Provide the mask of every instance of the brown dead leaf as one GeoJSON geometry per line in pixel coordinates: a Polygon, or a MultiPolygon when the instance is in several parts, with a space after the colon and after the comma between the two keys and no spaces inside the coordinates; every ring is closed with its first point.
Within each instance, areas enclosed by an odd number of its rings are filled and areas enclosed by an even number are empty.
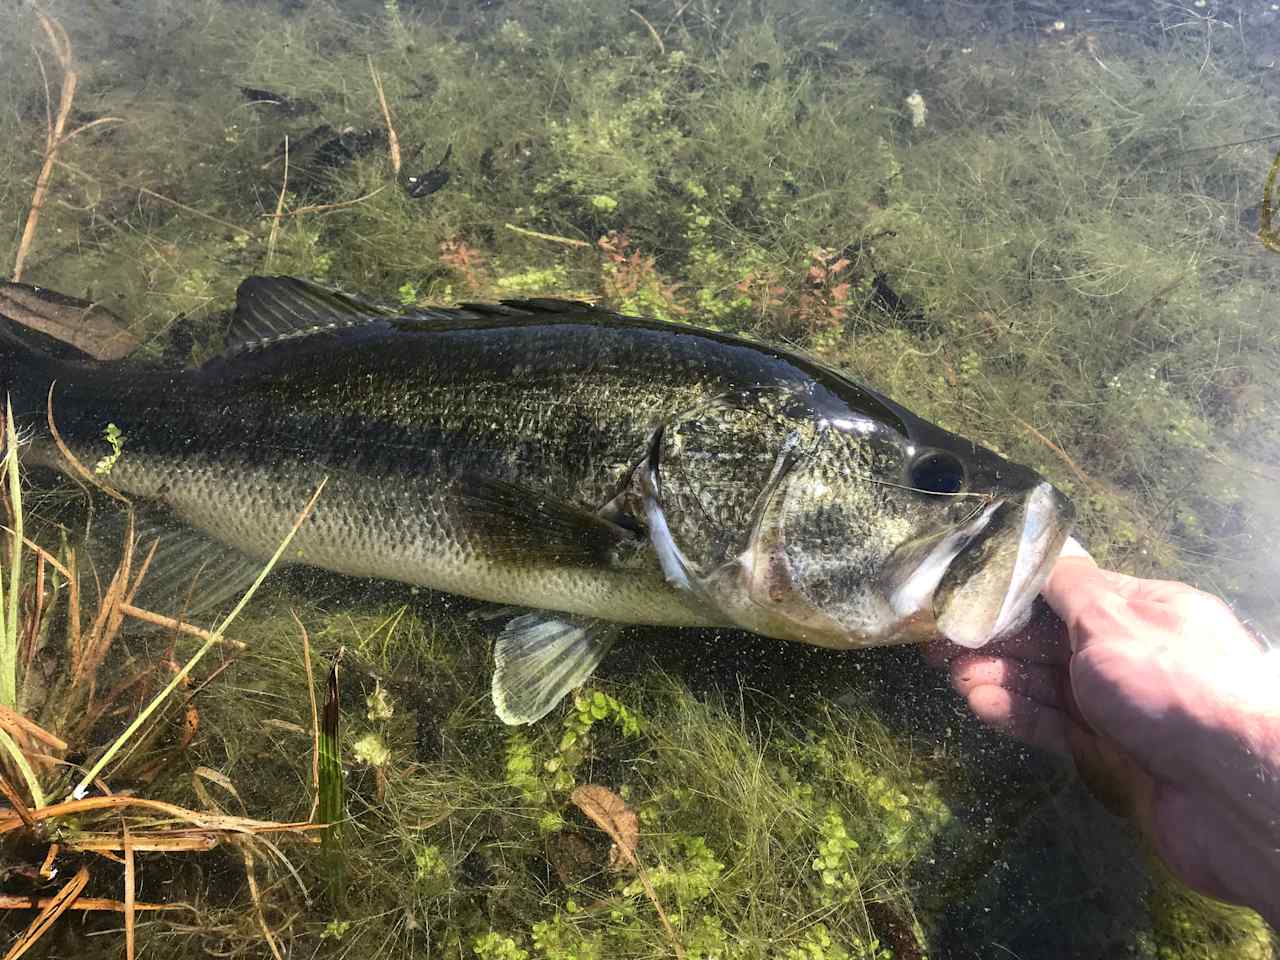
{"type": "Polygon", "coordinates": [[[612,866],[620,858],[634,868],[646,894],[654,908],[678,960],[685,960],[685,951],[636,853],[639,837],[638,818],[621,797],[607,788],[599,785],[587,784],[576,787],[570,796],[571,801],[614,841],[609,860],[612,866]]]}
{"type": "Polygon", "coordinates": [[[616,870],[625,862],[634,867],[637,863],[636,854],[639,838],[639,827],[637,815],[629,808],[621,797],[606,787],[592,784],[576,787],[570,797],[573,803],[614,841],[610,854],[610,867],[616,870]]]}

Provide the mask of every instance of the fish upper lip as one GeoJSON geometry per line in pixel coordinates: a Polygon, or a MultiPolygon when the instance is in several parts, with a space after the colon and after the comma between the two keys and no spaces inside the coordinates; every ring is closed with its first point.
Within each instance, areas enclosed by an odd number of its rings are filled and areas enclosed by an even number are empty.
{"type": "Polygon", "coordinates": [[[1023,520],[1013,572],[993,632],[993,637],[999,637],[1013,626],[1040,590],[1058,553],[1047,545],[1051,539],[1065,540],[1074,512],[1065,497],[1048,482],[1042,482],[1029,494],[1023,507],[1023,520]]]}

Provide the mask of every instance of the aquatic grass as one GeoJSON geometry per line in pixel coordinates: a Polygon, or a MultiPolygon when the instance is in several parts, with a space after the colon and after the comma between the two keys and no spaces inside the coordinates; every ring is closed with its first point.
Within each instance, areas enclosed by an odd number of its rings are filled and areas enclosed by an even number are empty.
{"type": "MultiPolygon", "coordinates": [[[[264,572],[213,634],[131,606],[138,582],[145,576],[152,556],[145,557],[135,577],[132,573],[132,524],[128,525],[124,552],[86,640],[79,627],[78,591],[72,586],[67,609],[71,660],[66,666],[65,693],[69,701],[83,703],[88,716],[62,711],[66,728],[87,732],[101,707],[95,705],[95,689],[125,615],[165,626],[176,632],[200,634],[205,642],[169,684],[133,720],[100,757],[66,801],[50,804],[41,778],[70,746],[12,707],[0,705],[0,764],[17,770],[31,806],[4,777],[0,781],[10,808],[0,808],[0,836],[21,833],[25,842],[50,843],[39,876],[49,879],[57,857],[85,853],[120,854],[126,869],[124,902],[91,898],[82,902],[80,895],[92,876],[86,868],[53,898],[0,896],[0,909],[11,910],[42,906],[41,911],[10,949],[14,957],[34,947],[65,909],[121,911],[125,917],[127,956],[135,952],[135,912],[191,907],[181,903],[141,903],[136,900],[135,851],[196,852],[231,843],[239,847],[263,936],[274,944],[273,934],[266,923],[257,891],[252,844],[259,844],[302,881],[279,849],[268,838],[268,834],[304,834],[318,827],[310,822],[287,823],[224,815],[199,784],[202,776],[238,796],[231,780],[211,769],[197,768],[192,788],[213,813],[128,793],[87,797],[87,785],[103,783],[98,777],[119,750],[133,738],[212,647],[224,642],[223,633],[263,582],[264,572]]],[[[51,587],[43,573],[46,560],[60,570],[70,584],[76,583],[74,554],[61,563],[36,546],[37,574],[31,620],[20,629],[34,644],[45,609],[43,593],[51,587]]],[[[13,540],[20,547],[23,542],[22,501],[16,468],[17,438],[11,414],[7,421],[7,455],[3,466],[12,483],[9,498],[13,540]]],[[[127,771],[118,765],[114,776],[134,776],[149,784],[161,767],[134,759],[127,771]]],[[[323,482],[280,548],[282,552],[323,491],[323,482]]],[[[23,708],[39,704],[40,697],[32,690],[14,698],[23,708]]],[[[198,715],[189,702],[186,715],[198,725],[198,715]]],[[[16,630],[18,609],[6,619],[16,630]]],[[[280,556],[278,552],[266,566],[267,573],[280,556]]],[[[179,749],[190,746],[191,729],[179,749]]],[[[16,578],[10,582],[11,592],[19,589],[16,578]]]]}
{"type": "MultiPolygon", "coordinates": [[[[1277,618],[1274,560],[1258,547],[1280,523],[1267,471],[1280,462],[1273,389],[1277,346],[1268,309],[1280,271],[1249,225],[1273,158],[1262,144],[1200,150],[1267,132],[1256,80],[1226,49],[1075,36],[957,40],[893,12],[806,2],[636,7],[644,19],[596,1],[440,7],[426,18],[405,2],[391,32],[382,4],[309,3],[305,18],[260,5],[145,0],[126,23],[91,0],[62,16],[85,70],[79,106],[130,120],[68,143],[27,269],[32,278],[68,293],[106,297],[155,352],[179,312],[197,358],[217,351],[235,283],[267,262],[376,300],[424,302],[527,293],[607,297],[709,326],[798,342],[932,419],[982,439],[1071,489],[1094,552],[1131,571],[1197,577],[1277,618]],[[269,154],[320,122],[366,130],[386,123],[367,67],[373,56],[406,158],[453,150],[451,183],[426,201],[409,200],[379,150],[308,185],[291,154],[288,192],[269,154]],[[317,102],[316,115],[287,119],[241,102],[236,84],[251,83],[317,102]],[[929,106],[926,126],[912,128],[903,100],[916,88],[929,106]],[[599,242],[626,235],[626,272],[599,242]],[[845,261],[838,277],[811,282],[809,271],[845,261]]],[[[1112,830],[1050,774],[965,726],[936,678],[877,676],[910,719],[890,725],[872,708],[809,711],[857,680],[851,667],[804,687],[783,651],[772,652],[794,698],[758,704],[691,693],[690,681],[605,672],[588,703],[513,736],[491,718],[484,639],[431,599],[398,593],[370,598],[294,575],[289,596],[326,657],[347,646],[335,756],[346,788],[343,855],[348,901],[341,917],[278,884],[221,888],[136,852],[148,880],[200,902],[199,916],[157,925],[152,952],[262,951],[269,935],[323,955],[643,956],[665,939],[635,877],[609,872],[605,838],[565,801],[575,784],[606,784],[645,818],[639,850],[690,956],[801,957],[952,952],[996,940],[1028,957],[1036,923],[1058,917],[1053,939],[1086,956],[1147,949],[1149,927],[1167,956],[1229,955],[1242,922],[1141,894],[1120,838],[1091,860],[1087,843],[1112,830]],[[1131,921],[1089,914],[1092,902],[1134,904],[1131,921]],[[646,722],[627,735],[613,703],[646,722]]],[[[284,605],[244,610],[235,633],[247,642],[199,704],[200,734],[177,755],[232,777],[248,807],[302,822],[321,788],[306,765],[308,681],[284,605]]],[[[40,39],[36,21],[1,40],[0,211],[20,223],[41,163],[43,93],[27,39],[40,39]]],[[[178,692],[114,762],[112,788],[164,747],[178,692]]],[[[113,645],[100,675],[111,690],[130,680],[129,647],[113,645]]],[[[328,882],[320,854],[296,863],[309,886],[328,882]]],[[[186,801],[189,787],[172,777],[147,788],[186,801]]],[[[872,651],[860,664],[903,663],[872,651]]]]}
{"type": "Polygon", "coordinates": [[[8,569],[9,580],[6,592],[0,570],[0,705],[13,709],[17,707],[19,644],[19,610],[23,555],[23,508],[18,462],[18,438],[10,404],[6,403],[4,459],[0,463],[0,473],[7,484],[7,502],[10,517],[8,569]]]}

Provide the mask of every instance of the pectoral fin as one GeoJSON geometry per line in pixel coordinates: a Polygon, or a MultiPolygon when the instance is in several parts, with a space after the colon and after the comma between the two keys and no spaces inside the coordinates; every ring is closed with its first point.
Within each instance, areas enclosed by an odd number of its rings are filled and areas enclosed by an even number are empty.
{"type": "Polygon", "coordinates": [[[616,623],[546,611],[536,611],[513,618],[501,632],[495,646],[495,669],[492,681],[492,695],[497,715],[505,723],[513,725],[533,723],[547,714],[572,690],[587,680],[606,655],[620,627],[616,623]]]}
{"type": "Polygon", "coordinates": [[[636,539],[635,533],[593,512],[524,486],[477,475],[466,475],[450,491],[471,527],[485,539],[486,552],[496,556],[516,556],[526,560],[584,566],[607,564],[620,544],[636,539]]]}

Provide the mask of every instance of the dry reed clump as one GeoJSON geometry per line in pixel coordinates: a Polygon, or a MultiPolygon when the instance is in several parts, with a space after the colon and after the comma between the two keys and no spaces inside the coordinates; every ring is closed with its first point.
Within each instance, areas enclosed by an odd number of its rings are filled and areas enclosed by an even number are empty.
{"type": "MultiPolygon", "coordinates": [[[[273,860],[297,877],[297,872],[273,838],[292,835],[305,841],[328,829],[329,821],[280,822],[249,817],[232,780],[203,764],[191,770],[190,789],[201,802],[199,809],[146,796],[150,790],[177,775],[201,726],[199,695],[243,645],[225,637],[225,631],[253,594],[262,578],[213,632],[136,606],[133,601],[150,568],[156,546],[137,543],[130,512],[116,568],[92,607],[84,603],[77,550],[65,545],[57,556],[24,536],[24,511],[18,463],[19,439],[10,413],[6,426],[3,465],[7,519],[0,625],[0,797],[0,846],[8,857],[0,909],[37,911],[8,947],[4,960],[14,960],[34,949],[67,910],[121,913],[127,957],[135,956],[137,916],[142,913],[197,910],[192,902],[145,902],[137,899],[137,862],[156,854],[198,854],[225,846],[239,855],[261,935],[276,957],[283,956],[265,915],[256,875],[256,861],[273,860]],[[137,665],[118,655],[129,620],[160,627],[169,634],[168,652],[160,662],[137,665]],[[97,742],[102,722],[132,708],[140,707],[122,732],[107,744],[97,742]],[[204,655],[216,648],[233,652],[198,685],[191,675],[204,655]],[[199,648],[179,667],[174,642],[181,636],[201,641],[199,648]],[[112,886],[121,891],[117,898],[91,895],[112,886]],[[30,893],[11,892],[16,878],[30,893]],[[238,813],[223,810],[229,800],[238,813]],[[55,662],[52,672],[37,667],[55,662]]],[[[110,495],[119,496],[77,463],[78,471],[110,495]]],[[[313,789],[323,799],[318,758],[313,789]]],[[[334,819],[340,812],[331,804],[319,812],[334,819]]],[[[315,497],[299,516],[299,525],[314,505],[315,497]]]]}

